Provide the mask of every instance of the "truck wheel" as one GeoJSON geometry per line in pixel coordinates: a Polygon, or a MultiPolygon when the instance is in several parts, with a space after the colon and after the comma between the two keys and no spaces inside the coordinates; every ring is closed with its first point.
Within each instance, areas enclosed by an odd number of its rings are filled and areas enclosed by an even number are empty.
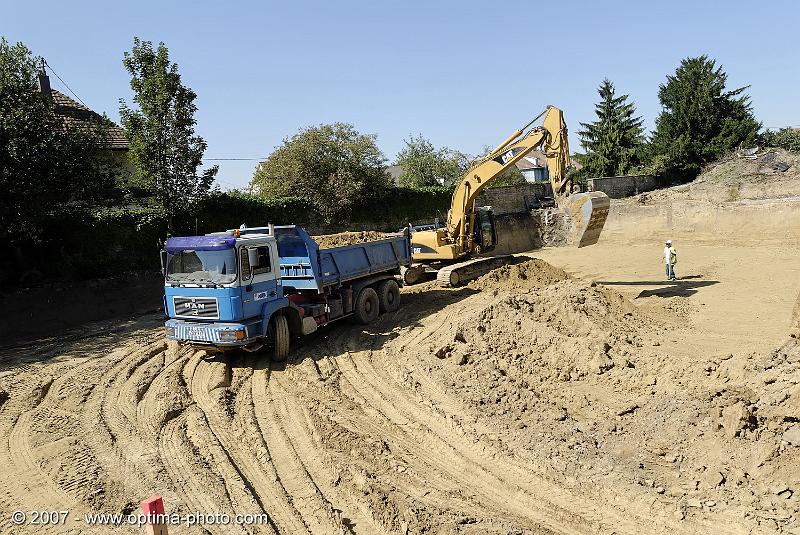
{"type": "Polygon", "coordinates": [[[396,281],[391,279],[380,282],[377,288],[377,292],[380,306],[380,311],[383,313],[396,311],[399,307],[400,301],[400,294],[399,287],[396,281]]]}
{"type": "Polygon", "coordinates": [[[289,353],[290,347],[290,333],[286,317],[282,314],[278,314],[272,319],[273,341],[273,345],[272,360],[276,362],[281,362],[285,361],[289,353]]]}
{"type": "Polygon", "coordinates": [[[354,308],[354,318],[356,322],[365,325],[374,322],[377,318],[380,312],[380,308],[378,296],[374,289],[370,287],[366,287],[361,290],[356,300],[354,308]]]}

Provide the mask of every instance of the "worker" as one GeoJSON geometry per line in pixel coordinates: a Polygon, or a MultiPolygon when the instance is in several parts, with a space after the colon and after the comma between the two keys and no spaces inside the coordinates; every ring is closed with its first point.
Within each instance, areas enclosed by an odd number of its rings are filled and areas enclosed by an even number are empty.
{"type": "Polygon", "coordinates": [[[677,280],[674,267],[677,261],[677,253],[675,249],[672,244],[672,240],[665,241],[664,256],[666,270],[667,279],[671,281],[677,280]]]}

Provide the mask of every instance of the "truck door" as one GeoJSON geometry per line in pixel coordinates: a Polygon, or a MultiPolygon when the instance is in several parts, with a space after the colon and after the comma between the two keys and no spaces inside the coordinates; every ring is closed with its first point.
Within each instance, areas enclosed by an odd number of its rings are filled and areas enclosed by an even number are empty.
{"type": "Polygon", "coordinates": [[[482,209],[478,211],[476,219],[476,232],[475,241],[479,243],[483,252],[487,252],[494,249],[497,241],[493,213],[491,210],[482,209]]]}
{"type": "Polygon", "coordinates": [[[264,304],[279,297],[279,292],[283,294],[278,285],[279,281],[279,266],[275,261],[274,244],[259,244],[240,248],[241,282],[243,289],[243,314],[246,320],[260,315],[264,304]],[[255,264],[251,265],[250,258],[257,260],[255,264]]]}

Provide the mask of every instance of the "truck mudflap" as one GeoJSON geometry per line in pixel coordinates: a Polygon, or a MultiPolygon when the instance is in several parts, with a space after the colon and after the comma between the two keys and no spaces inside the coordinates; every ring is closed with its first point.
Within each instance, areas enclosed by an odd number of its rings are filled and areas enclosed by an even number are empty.
{"type": "Polygon", "coordinates": [[[238,347],[250,345],[263,336],[264,331],[261,319],[246,323],[204,323],[192,322],[174,319],[165,322],[166,337],[171,340],[189,344],[225,347],[238,347]]]}

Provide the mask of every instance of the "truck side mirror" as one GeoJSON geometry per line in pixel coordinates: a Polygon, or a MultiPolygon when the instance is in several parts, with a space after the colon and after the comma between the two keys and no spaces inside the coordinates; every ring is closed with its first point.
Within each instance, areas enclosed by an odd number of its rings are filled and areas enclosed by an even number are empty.
{"type": "Polygon", "coordinates": [[[160,253],[161,271],[163,276],[166,277],[167,269],[168,254],[165,250],[161,250],[160,253]]]}
{"type": "Polygon", "coordinates": [[[247,251],[249,264],[251,269],[259,267],[259,259],[258,252],[256,248],[249,248],[247,251]]]}

